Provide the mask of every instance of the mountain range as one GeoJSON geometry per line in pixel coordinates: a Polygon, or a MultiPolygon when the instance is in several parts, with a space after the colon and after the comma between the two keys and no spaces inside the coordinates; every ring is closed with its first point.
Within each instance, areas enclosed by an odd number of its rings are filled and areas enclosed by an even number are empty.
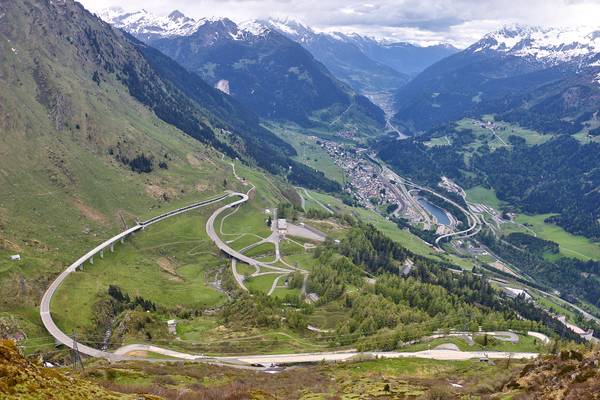
{"type": "Polygon", "coordinates": [[[165,17],[156,17],[144,11],[115,15],[113,10],[101,14],[103,18],[116,27],[124,30],[170,57],[189,70],[201,76],[206,82],[230,95],[265,119],[291,121],[304,126],[331,125],[347,128],[359,127],[374,132],[385,124],[383,112],[366,98],[336,78],[302,46],[268,26],[252,21],[239,25],[228,19],[209,19],[193,20],[176,11],[165,17]]]}
{"type": "Polygon", "coordinates": [[[397,113],[393,120],[405,129],[414,133],[469,116],[493,114],[505,120],[548,133],[573,133],[595,125],[600,97],[600,31],[587,29],[569,29],[530,27],[516,25],[505,27],[489,34],[463,51],[442,60],[429,67],[398,91],[395,97],[397,113]]]}
{"type": "Polygon", "coordinates": [[[389,109],[390,104],[386,104],[386,99],[383,95],[396,92],[414,76],[433,63],[456,52],[454,47],[447,45],[424,47],[417,46],[407,43],[390,43],[354,33],[348,34],[337,32],[316,32],[313,28],[292,19],[268,19],[259,23],[277,30],[303,46],[308,50],[331,71],[334,75],[360,92],[368,95],[381,106],[389,109]]]}
{"type": "MultiPolygon", "coordinates": [[[[313,28],[292,19],[280,19],[252,20],[237,24],[227,19],[209,18],[193,19],[176,10],[166,16],[157,16],[144,10],[129,13],[118,7],[101,11],[99,16],[114,26],[125,30],[139,39],[156,47],[189,69],[202,75],[205,80],[231,94],[266,118],[287,118],[304,123],[311,112],[338,103],[348,104],[348,95],[353,96],[352,91],[365,95],[387,112],[391,112],[389,98],[415,75],[431,64],[459,50],[447,45],[421,47],[406,43],[390,43],[355,34],[317,32],[313,28]],[[301,79],[301,84],[294,82],[289,72],[299,69],[301,75],[311,79],[301,79]],[[299,99],[299,104],[290,101],[290,91],[299,99]],[[267,57],[270,68],[256,60],[267,57]],[[292,42],[300,44],[309,53],[300,51],[292,42]],[[335,84],[334,76],[348,86],[335,84]],[[286,63],[286,57],[300,65],[286,63]],[[282,97],[272,95],[273,91],[282,93],[282,97]],[[328,71],[323,70],[317,63],[322,63],[328,71]],[[277,33],[292,41],[283,40],[277,33]],[[262,91],[268,86],[267,92],[262,91]]],[[[377,120],[374,109],[361,110],[377,120]]],[[[358,105],[366,103],[363,98],[358,105]]]]}

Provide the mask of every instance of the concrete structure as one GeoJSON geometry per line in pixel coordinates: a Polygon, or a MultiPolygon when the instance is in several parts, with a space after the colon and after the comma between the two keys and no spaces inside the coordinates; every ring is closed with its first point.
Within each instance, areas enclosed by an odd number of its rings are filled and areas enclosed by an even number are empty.
{"type": "Polygon", "coordinates": [[[527,300],[531,300],[532,298],[527,292],[526,290],[513,288],[509,287],[505,287],[504,286],[503,291],[507,296],[511,298],[515,298],[521,296],[522,296],[527,300]]]}
{"type": "Polygon", "coordinates": [[[566,320],[566,316],[564,315],[560,315],[556,318],[570,330],[584,339],[584,340],[589,341],[597,341],[597,339],[593,336],[594,330],[590,329],[586,331],[581,328],[578,326],[570,323],[566,320]]]}
{"type": "Polygon", "coordinates": [[[318,294],[316,293],[308,293],[306,297],[306,302],[310,304],[316,303],[320,298],[318,294]]]}
{"type": "Polygon", "coordinates": [[[173,319],[167,321],[168,332],[175,335],[176,333],[176,331],[177,321],[173,319]]]}
{"type": "Polygon", "coordinates": [[[92,262],[94,256],[107,248],[114,249],[114,244],[119,242],[123,243],[126,237],[155,223],[176,215],[198,208],[218,202],[230,196],[229,192],[220,196],[171,211],[160,215],[126,230],[105,241],[81,257],[73,263],[54,280],[43,295],[40,306],[40,316],[45,327],[51,335],[55,338],[57,342],[71,348],[77,347],[80,353],[94,357],[105,358],[111,360],[117,360],[123,358],[112,353],[96,349],[79,343],[75,343],[73,339],[62,331],[60,329],[53,320],[50,310],[51,299],[62,282],[71,274],[82,268],[86,261],[92,262]]]}

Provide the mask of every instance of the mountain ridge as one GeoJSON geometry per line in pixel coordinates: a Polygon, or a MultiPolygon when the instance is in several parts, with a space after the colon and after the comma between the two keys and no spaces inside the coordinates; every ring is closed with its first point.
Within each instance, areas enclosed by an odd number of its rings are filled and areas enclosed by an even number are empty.
{"type": "Polygon", "coordinates": [[[547,133],[575,133],[587,128],[597,109],[596,105],[600,95],[600,65],[598,61],[600,54],[596,50],[595,37],[592,45],[573,42],[543,46],[560,36],[560,30],[536,29],[530,27],[528,31],[518,27],[501,29],[487,35],[465,50],[433,64],[396,93],[395,99],[398,112],[393,119],[397,124],[414,133],[469,116],[480,116],[484,114],[497,114],[502,119],[547,133]],[[569,52],[563,53],[561,48],[568,48],[569,52]]]}
{"type": "Polygon", "coordinates": [[[577,62],[584,65],[588,65],[598,60],[597,56],[600,51],[600,30],[588,27],[568,28],[553,28],[515,24],[505,26],[498,30],[487,34],[479,41],[473,44],[466,50],[474,53],[482,51],[489,50],[510,55],[541,61],[550,65],[555,65],[565,62],[577,62]]]}
{"type": "Polygon", "coordinates": [[[193,28],[184,32],[178,24],[172,30],[167,23],[153,24],[148,21],[167,21],[173,17],[147,17],[148,13],[134,13],[143,17],[136,19],[131,17],[105,16],[117,28],[127,31],[137,38],[156,48],[191,71],[198,74],[211,85],[220,88],[264,118],[279,120],[290,120],[305,126],[320,125],[338,125],[345,127],[361,124],[363,128],[370,130],[382,128],[385,122],[383,112],[356,93],[347,85],[339,81],[307,51],[298,44],[276,31],[255,21],[237,24],[228,19],[204,19],[196,21],[176,14],[177,20],[193,28]]]}

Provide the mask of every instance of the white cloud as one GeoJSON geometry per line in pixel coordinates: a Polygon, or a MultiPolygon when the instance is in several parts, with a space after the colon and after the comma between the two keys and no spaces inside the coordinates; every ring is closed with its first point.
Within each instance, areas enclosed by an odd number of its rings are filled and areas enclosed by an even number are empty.
{"type": "MultiPolygon", "coordinates": [[[[600,0],[387,0],[366,2],[362,0],[164,0],[129,0],[125,6],[129,11],[142,8],[164,15],[176,8],[192,17],[215,16],[226,16],[236,21],[269,17],[289,17],[300,20],[321,30],[353,31],[373,36],[423,43],[449,42],[462,47],[469,45],[486,33],[508,23],[516,23],[551,26],[578,25],[599,26],[600,0]]],[[[111,6],[123,5],[122,0],[79,0],[87,7],[95,11],[111,6]]]]}

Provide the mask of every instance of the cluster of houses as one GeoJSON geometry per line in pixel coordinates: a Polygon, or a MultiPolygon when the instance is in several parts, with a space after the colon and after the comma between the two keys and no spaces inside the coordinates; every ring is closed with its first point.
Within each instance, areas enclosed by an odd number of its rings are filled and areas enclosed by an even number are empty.
{"type": "Polygon", "coordinates": [[[349,151],[342,145],[335,142],[321,139],[318,144],[323,148],[339,167],[343,169],[346,174],[350,179],[350,188],[346,191],[356,197],[360,205],[369,209],[374,209],[373,201],[375,200],[379,203],[384,203],[386,202],[395,203],[397,200],[393,194],[388,192],[379,172],[374,165],[361,157],[361,150],[353,151],[349,151]]]}

